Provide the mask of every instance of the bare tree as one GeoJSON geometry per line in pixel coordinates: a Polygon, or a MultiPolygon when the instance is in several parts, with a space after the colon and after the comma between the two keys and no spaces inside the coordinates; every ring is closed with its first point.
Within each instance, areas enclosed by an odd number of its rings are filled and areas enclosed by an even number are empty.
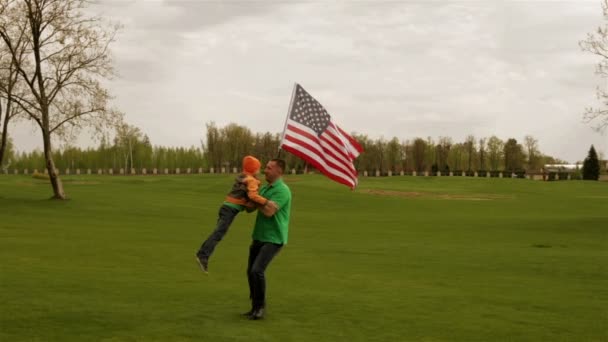
{"type": "Polygon", "coordinates": [[[426,140],[425,156],[424,159],[425,170],[432,171],[433,167],[434,164],[436,168],[435,162],[436,163],[436,148],[432,148],[436,145],[432,137],[428,136],[426,140]]]}
{"type": "Polygon", "coordinates": [[[76,132],[85,125],[98,131],[106,125],[113,125],[121,117],[120,113],[107,109],[107,103],[110,97],[107,91],[101,86],[101,79],[112,77],[113,72],[108,47],[114,38],[119,26],[107,27],[100,18],[87,16],[82,12],[90,1],[84,0],[0,0],[5,11],[0,19],[0,36],[7,48],[15,64],[21,78],[28,90],[26,94],[13,96],[15,101],[28,117],[40,127],[42,135],[46,168],[49,174],[55,199],[66,199],[63,187],[55,168],[52,153],[52,137],[65,137],[76,132]],[[26,50],[21,56],[13,31],[23,31],[28,33],[25,39],[26,50]]]}
{"type": "Polygon", "coordinates": [[[16,88],[18,76],[11,59],[7,61],[7,58],[3,58],[2,53],[4,51],[0,51],[0,129],[0,165],[3,165],[3,162],[8,143],[8,126],[10,121],[20,113],[20,108],[13,103],[13,93],[16,88]]]}
{"type": "Polygon", "coordinates": [[[124,160],[124,165],[125,171],[128,175],[130,169],[135,167],[133,155],[134,148],[140,143],[144,140],[144,135],[138,127],[130,125],[126,123],[119,123],[115,128],[115,135],[114,142],[115,146],[119,149],[124,160]]]}
{"type": "Polygon", "coordinates": [[[479,169],[485,171],[486,169],[486,138],[480,138],[479,141],[479,169]]]}
{"type": "MultiPolygon", "coordinates": [[[[229,168],[235,167],[240,168],[241,166],[241,159],[243,156],[252,152],[255,145],[255,138],[250,129],[244,126],[233,123],[231,123],[220,129],[220,133],[225,144],[222,153],[225,162],[222,164],[229,168]]],[[[277,148],[272,152],[276,153],[277,148]]]]}
{"type": "Polygon", "coordinates": [[[206,144],[204,148],[206,157],[209,163],[209,166],[219,170],[220,167],[225,158],[223,154],[223,148],[222,148],[224,144],[222,140],[223,139],[219,128],[215,124],[214,122],[210,122],[206,124],[206,144]]]}
{"type": "Polygon", "coordinates": [[[462,171],[462,158],[464,147],[462,143],[456,143],[452,145],[451,145],[450,149],[448,153],[448,164],[450,165],[450,169],[454,171],[462,171]]]}
{"type": "Polygon", "coordinates": [[[468,158],[468,171],[472,171],[472,164],[473,158],[475,151],[475,137],[472,135],[468,135],[465,140],[465,141],[464,145],[467,152],[468,158]]]}
{"type": "Polygon", "coordinates": [[[386,150],[387,142],[383,136],[377,139],[372,141],[372,145],[370,147],[371,154],[372,160],[372,167],[377,171],[381,172],[385,170],[386,166],[386,150]]]}
{"type": "MultiPolygon", "coordinates": [[[[608,24],[604,24],[603,26],[599,26],[594,33],[589,33],[586,39],[578,42],[583,51],[587,51],[600,57],[600,61],[597,65],[596,72],[601,78],[608,82],[608,24]]],[[[599,108],[590,107],[585,109],[584,118],[587,122],[598,121],[595,129],[604,130],[608,125],[608,90],[604,87],[598,87],[596,91],[596,95],[601,104],[599,108]]],[[[602,5],[604,20],[608,22],[608,0],[602,0],[602,5]]]]}
{"type": "Polygon", "coordinates": [[[489,161],[490,163],[490,167],[492,171],[496,171],[499,169],[501,160],[503,155],[504,142],[496,136],[493,136],[488,139],[487,145],[489,161]]]}
{"type": "MultiPolygon", "coordinates": [[[[413,160],[412,156],[413,156],[412,144],[410,140],[408,139],[404,141],[403,140],[402,145],[404,153],[404,171],[409,171],[413,170],[412,160],[413,160]]],[[[365,154],[367,150],[363,150],[365,152],[361,154],[363,155],[365,154]]]]}
{"type": "Polygon", "coordinates": [[[427,145],[426,141],[421,138],[416,138],[413,143],[412,149],[414,162],[414,169],[419,172],[423,171],[425,167],[425,156],[427,145]]]}
{"type": "Polygon", "coordinates": [[[534,138],[534,137],[530,135],[526,135],[524,138],[524,145],[526,149],[528,161],[528,168],[531,170],[535,170],[538,166],[538,162],[540,153],[538,149],[538,140],[534,138]]]}
{"type": "Polygon", "coordinates": [[[397,172],[400,165],[402,161],[402,151],[400,143],[398,138],[394,137],[386,144],[386,153],[387,169],[393,172],[397,172]]]}
{"type": "MultiPolygon", "coordinates": [[[[13,94],[17,94],[22,89],[17,66],[22,62],[26,44],[25,36],[27,32],[25,28],[13,27],[6,32],[14,43],[13,49],[17,52],[17,58],[13,58],[8,47],[4,42],[4,40],[0,40],[0,126],[1,130],[0,135],[0,166],[3,162],[8,143],[8,126],[10,121],[18,115],[21,111],[20,107],[14,103],[13,94]]],[[[0,3],[0,18],[9,15],[9,2],[2,0],[0,3]]]]}
{"type": "Polygon", "coordinates": [[[439,137],[438,143],[436,147],[437,151],[437,164],[439,171],[446,173],[445,172],[449,171],[448,162],[448,158],[451,146],[452,146],[452,139],[449,137],[439,137]]]}
{"type": "Polygon", "coordinates": [[[517,140],[513,138],[509,138],[503,147],[504,151],[505,169],[506,171],[513,172],[519,171],[523,166],[524,159],[523,146],[517,143],[517,140]]]}

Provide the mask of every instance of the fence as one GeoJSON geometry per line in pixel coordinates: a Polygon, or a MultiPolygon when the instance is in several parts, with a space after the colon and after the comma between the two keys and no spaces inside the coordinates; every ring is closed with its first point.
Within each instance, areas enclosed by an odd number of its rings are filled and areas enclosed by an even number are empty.
{"type": "MultiPolygon", "coordinates": [[[[448,173],[423,171],[424,172],[409,171],[391,172],[393,171],[383,172],[377,170],[373,172],[363,171],[358,173],[360,177],[386,177],[403,176],[426,177],[462,177],[485,178],[515,178],[552,181],[573,179],[572,174],[568,173],[531,173],[527,174],[496,171],[457,171],[448,173]]],[[[147,168],[126,170],[122,169],[74,169],[56,170],[57,174],[62,175],[182,175],[205,174],[235,174],[241,171],[236,168],[229,169],[223,168],[216,170],[214,168],[206,169],[201,168],[171,169],[145,169],[147,168]]],[[[25,175],[41,173],[48,174],[46,169],[39,170],[17,169],[4,169],[0,173],[6,175],[25,175]]],[[[316,173],[292,169],[289,173],[293,174],[316,173]]],[[[599,179],[603,181],[608,181],[608,174],[602,174],[599,179]]]]}

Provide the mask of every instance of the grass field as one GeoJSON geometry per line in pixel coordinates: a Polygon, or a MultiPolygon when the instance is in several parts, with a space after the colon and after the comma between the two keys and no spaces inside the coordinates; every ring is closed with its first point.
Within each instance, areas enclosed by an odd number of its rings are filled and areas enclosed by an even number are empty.
{"type": "Polygon", "coordinates": [[[51,189],[44,181],[25,176],[0,176],[0,341],[472,341],[608,341],[608,183],[570,181],[554,182],[502,179],[402,177],[362,179],[360,188],[355,193],[320,176],[286,176],[294,195],[290,241],[268,269],[268,311],[265,321],[248,321],[238,315],[249,308],[245,267],[254,215],[240,214],[211,260],[209,276],[203,275],[195,264],[194,253],[213,227],[219,205],[233,180],[228,175],[148,177],[71,176],[63,178],[70,201],[50,201],[51,189]]]}

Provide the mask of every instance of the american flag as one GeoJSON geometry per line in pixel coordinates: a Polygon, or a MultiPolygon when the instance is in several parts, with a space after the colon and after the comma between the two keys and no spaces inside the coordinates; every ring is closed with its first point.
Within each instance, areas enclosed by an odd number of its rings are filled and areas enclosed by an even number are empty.
{"type": "Polygon", "coordinates": [[[351,136],[334,123],[325,108],[298,84],[295,84],[294,93],[286,122],[280,147],[284,150],[294,154],[312,165],[332,180],[355,189],[358,182],[357,172],[353,164],[354,160],[363,150],[359,143],[351,136]]]}

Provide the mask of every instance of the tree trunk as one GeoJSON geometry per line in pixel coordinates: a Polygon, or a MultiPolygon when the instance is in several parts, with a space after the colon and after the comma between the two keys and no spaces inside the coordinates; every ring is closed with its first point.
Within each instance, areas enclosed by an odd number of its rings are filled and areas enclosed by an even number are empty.
{"type": "Polygon", "coordinates": [[[133,162],[133,154],[131,140],[130,138],[128,139],[129,145],[129,152],[130,162],[129,173],[131,173],[131,169],[135,168],[134,167],[133,162]]]}
{"type": "MultiPolygon", "coordinates": [[[[0,168],[3,164],[5,151],[8,144],[8,123],[11,118],[12,102],[12,86],[13,85],[9,84],[8,92],[9,92],[6,102],[5,114],[2,125],[2,129],[0,147],[0,168]]],[[[0,121],[2,121],[3,111],[3,107],[0,102],[0,121]]]]}
{"type": "MultiPolygon", "coordinates": [[[[4,121],[2,127],[1,139],[0,146],[0,167],[2,166],[4,155],[6,148],[8,139],[7,132],[8,131],[7,127],[10,117],[9,112],[10,114],[10,103],[11,102],[7,103],[7,113],[5,117],[4,116],[4,121]]],[[[0,121],[2,118],[2,106],[0,102],[0,121]]]]}
{"type": "Polygon", "coordinates": [[[52,156],[52,152],[50,134],[47,132],[43,132],[44,152],[45,159],[45,163],[50,179],[54,194],[52,198],[62,200],[66,199],[62,183],[56,171],[54,162],[52,156]]]}
{"type": "Polygon", "coordinates": [[[8,138],[7,133],[8,116],[7,116],[4,121],[5,121],[3,125],[2,130],[0,146],[0,167],[3,165],[4,155],[7,145],[8,138]]]}

